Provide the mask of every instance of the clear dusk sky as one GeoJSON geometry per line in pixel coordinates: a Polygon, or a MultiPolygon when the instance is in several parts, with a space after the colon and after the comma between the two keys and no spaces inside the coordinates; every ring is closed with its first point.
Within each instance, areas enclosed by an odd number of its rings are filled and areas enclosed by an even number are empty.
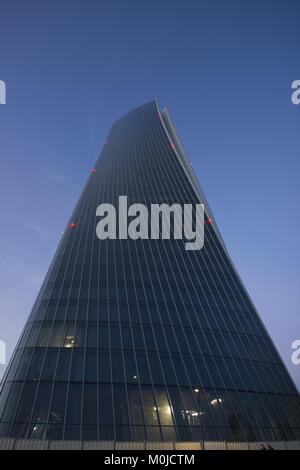
{"type": "Polygon", "coordinates": [[[299,216],[300,136],[300,106],[291,103],[291,83],[300,78],[300,0],[151,0],[80,0],[2,0],[0,7],[0,80],[5,81],[7,89],[6,105],[0,104],[0,237],[0,339],[6,342],[9,358],[30,311],[59,241],[61,234],[96,160],[113,121],[132,109],[158,96],[160,107],[168,106],[186,151],[206,195],[234,263],[296,384],[300,389],[300,366],[291,363],[291,343],[300,337],[300,220],[299,216]]]}

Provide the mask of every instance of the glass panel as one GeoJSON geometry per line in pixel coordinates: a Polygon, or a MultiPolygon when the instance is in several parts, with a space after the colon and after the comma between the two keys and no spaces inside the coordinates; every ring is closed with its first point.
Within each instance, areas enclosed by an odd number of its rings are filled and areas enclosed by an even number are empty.
{"type": "Polygon", "coordinates": [[[34,401],[35,399],[35,395],[37,384],[35,383],[25,383],[22,391],[17,412],[15,417],[15,421],[19,422],[28,423],[30,419],[34,401]]]}
{"type": "Polygon", "coordinates": [[[114,392],[113,396],[114,404],[114,415],[115,423],[117,424],[128,425],[129,423],[128,409],[127,396],[125,386],[119,386],[114,386],[114,392]]]}
{"type": "Polygon", "coordinates": [[[148,425],[153,426],[157,426],[159,425],[156,402],[155,404],[154,399],[153,393],[151,389],[142,389],[142,396],[144,412],[146,423],[148,425]]]}
{"type": "Polygon", "coordinates": [[[97,350],[95,349],[87,349],[86,352],[85,374],[85,381],[90,382],[97,382],[97,367],[98,369],[97,360],[97,350]]]}
{"type": "Polygon", "coordinates": [[[134,425],[142,425],[144,424],[144,420],[142,410],[142,406],[141,402],[139,389],[136,387],[129,386],[128,388],[129,408],[131,415],[131,423],[134,425]]]}
{"type": "MultiPolygon", "coordinates": [[[[48,413],[52,390],[52,383],[48,383],[40,383],[38,389],[32,420],[37,423],[46,423],[48,418],[48,413]]],[[[33,429],[33,434],[36,435],[38,434],[37,429],[33,429]]]]}
{"type": "MultiPolygon", "coordinates": [[[[56,380],[59,381],[69,381],[70,366],[72,351],[73,350],[65,349],[60,349],[56,368],[56,380]]],[[[74,359],[75,363],[77,363],[76,358],[77,357],[75,351],[74,354],[74,359]]],[[[74,378],[74,375],[72,375],[72,378],[74,378]]],[[[80,376],[78,373],[78,377],[80,376]]]]}
{"type": "Polygon", "coordinates": [[[173,426],[172,410],[171,409],[170,404],[168,400],[166,392],[163,390],[156,389],[155,392],[155,397],[161,425],[164,426],[173,426]]]}
{"type": "Polygon", "coordinates": [[[66,423],[67,425],[80,424],[81,422],[81,414],[82,392],[82,384],[70,383],[67,400],[66,423]]]}
{"type": "Polygon", "coordinates": [[[38,349],[40,348],[36,349],[35,350],[31,358],[30,366],[27,372],[27,380],[39,380],[43,363],[45,353],[45,349],[38,349]]]}
{"type": "Polygon", "coordinates": [[[13,383],[11,388],[10,391],[2,417],[2,421],[5,422],[9,422],[13,420],[18,403],[19,398],[22,387],[22,383],[13,383]]]}
{"type": "Polygon", "coordinates": [[[53,393],[49,416],[49,421],[53,423],[59,424],[63,422],[65,410],[67,393],[67,384],[63,383],[55,383],[53,393]]]}
{"type": "Polygon", "coordinates": [[[70,379],[72,381],[82,381],[83,379],[83,375],[84,355],[84,351],[82,350],[74,350],[73,353],[71,362],[70,379]]]}
{"type": "Polygon", "coordinates": [[[104,425],[109,423],[113,424],[113,410],[112,393],[111,386],[109,385],[100,385],[99,390],[99,420],[100,424],[104,424],[104,425]]]}
{"type": "MultiPolygon", "coordinates": [[[[83,407],[83,424],[93,425],[97,424],[98,408],[98,393],[97,384],[84,384],[83,407]]],[[[90,435],[91,436],[92,432],[90,435]]]]}

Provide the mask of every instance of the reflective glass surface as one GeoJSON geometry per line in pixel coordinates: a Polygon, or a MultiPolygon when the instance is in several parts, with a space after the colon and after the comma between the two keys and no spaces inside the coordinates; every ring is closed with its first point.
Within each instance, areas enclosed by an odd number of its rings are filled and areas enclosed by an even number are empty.
{"type": "Polygon", "coordinates": [[[128,204],[141,203],[148,207],[154,203],[197,204],[201,202],[191,182],[190,170],[171,147],[169,139],[155,102],[151,102],[129,113],[114,124],[99,159],[90,176],[65,231],[1,385],[0,404],[0,436],[40,439],[66,439],[136,441],[150,440],[183,441],[215,440],[242,441],[300,439],[300,412],[299,395],[269,336],[243,286],[212,224],[205,224],[205,244],[200,251],[186,251],[183,240],[143,239],[99,240],[96,235],[96,207],[102,203],[112,203],[117,207],[120,194],[128,196],[128,204]]]}

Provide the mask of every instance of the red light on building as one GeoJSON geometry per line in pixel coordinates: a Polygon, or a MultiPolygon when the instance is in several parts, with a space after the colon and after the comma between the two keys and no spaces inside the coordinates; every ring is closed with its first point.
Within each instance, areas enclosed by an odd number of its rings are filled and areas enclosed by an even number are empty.
{"type": "Polygon", "coordinates": [[[174,145],[172,143],[171,148],[174,149],[174,145]]]}
{"type": "Polygon", "coordinates": [[[106,140],[105,143],[106,144],[109,142],[106,140]]]}
{"type": "Polygon", "coordinates": [[[209,223],[209,225],[212,221],[212,219],[208,219],[207,218],[206,223],[209,223]]]}
{"type": "Polygon", "coordinates": [[[159,119],[161,117],[159,113],[158,115],[159,119]]]}
{"type": "Polygon", "coordinates": [[[117,121],[113,121],[113,124],[117,123],[115,122],[117,121]]]}
{"type": "Polygon", "coordinates": [[[75,227],[76,225],[77,224],[73,223],[72,222],[71,227],[75,227]]]}
{"type": "Polygon", "coordinates": [[[92,172],[96,172],[96,170],[94,169],[92,169],[92,172]]]}

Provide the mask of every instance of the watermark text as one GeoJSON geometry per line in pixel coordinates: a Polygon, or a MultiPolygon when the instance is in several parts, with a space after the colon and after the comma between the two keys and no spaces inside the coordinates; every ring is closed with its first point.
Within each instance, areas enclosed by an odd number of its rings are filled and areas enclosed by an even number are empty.
{"type": "Polygon", "coordinates": [[[114,205],[109,203],[100,204],[97,208],[96,215],[101,218],[96,227],[96,235],[100,240],[111,239],[127,239],[128,237],[133,240],[142,239],[171,239],[171,232],[174,239],[186,239],[185,250],[200,250],[204,244],[204,204],[184,204],[183,207],[179,204],[175,203],[170,206],[167,204],[151,204],[150,210],[143,204],[133,204],[128,207],[127,196],[119,196],[119,202],[117,210],[114,205]],[[171,217],[173,221],[173,230],[171,231],[171,217]],[[128,222],[128,217],[132,219],[128,222]]]}
{"type": "Polygon", "coordinates": [[[295,350],[292,354],[291,359],[292,363],[295,365],[299,365],[300,363],[300,340],[294,340],[292,343],[291,347],[295,350]]]}
{"type": "Polygon", "coordinates": [[[6,83],[2,80],[0,80],[0,104],[6,104],[6,83]]]}
{"type": "Polygon", "coordinates": [[[293,104],[297,105],[300,104],[300,80],[294,80],[291,85],[291,88],[295,90],[292,94],[291,96],[291,100],[293,104]]]}
{"type": "Polygon", "coordinates": [[[6,363],[6,345],[4,341],[2,340],[0,340],[0,365],[5,365],[6,363]]]}

